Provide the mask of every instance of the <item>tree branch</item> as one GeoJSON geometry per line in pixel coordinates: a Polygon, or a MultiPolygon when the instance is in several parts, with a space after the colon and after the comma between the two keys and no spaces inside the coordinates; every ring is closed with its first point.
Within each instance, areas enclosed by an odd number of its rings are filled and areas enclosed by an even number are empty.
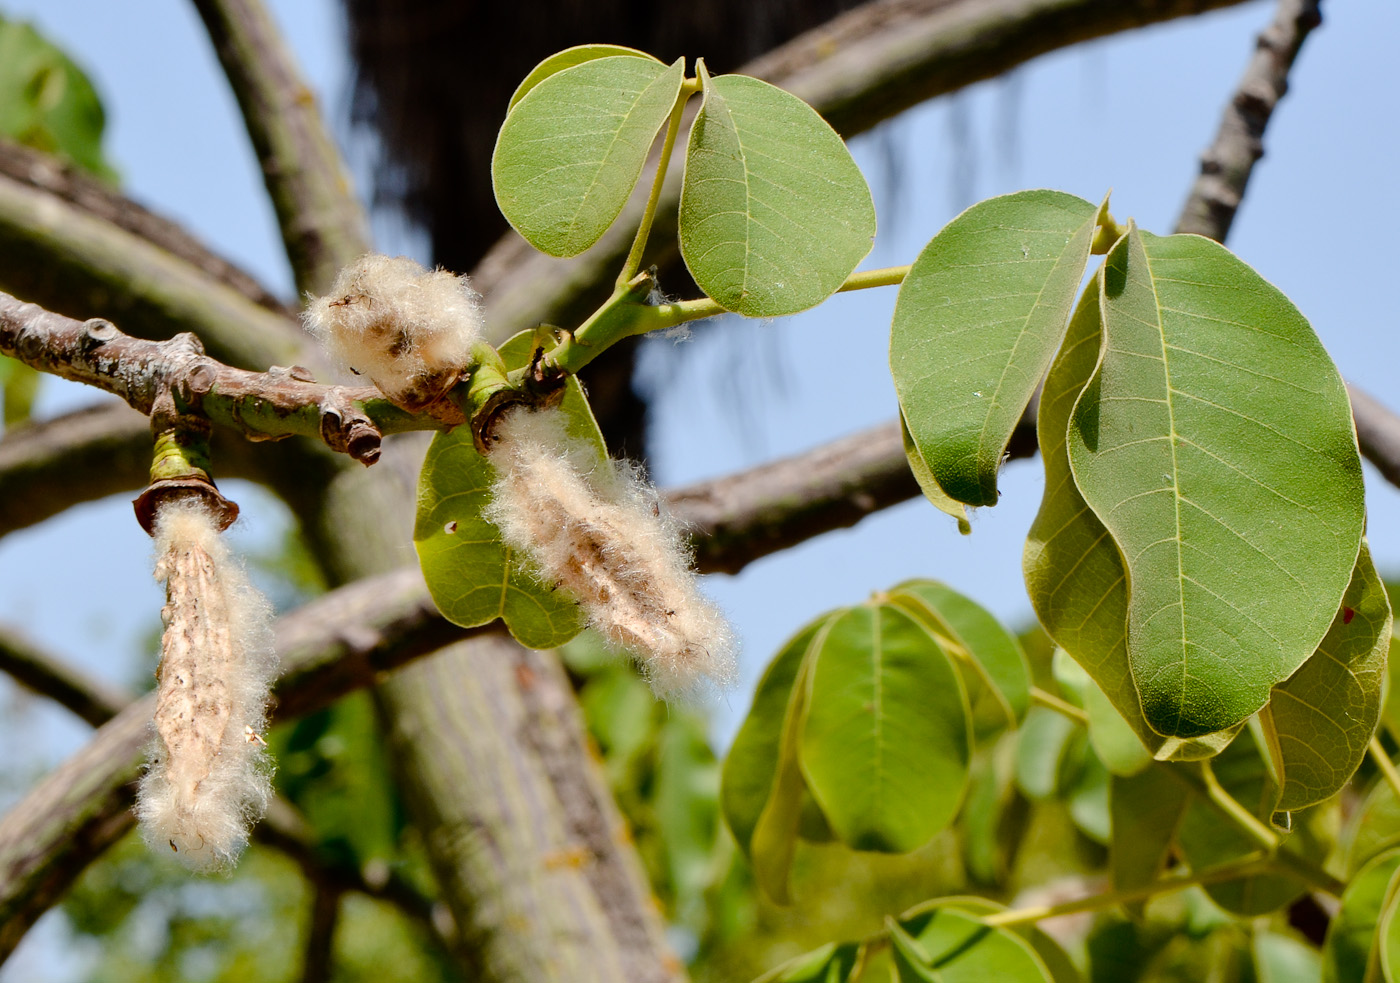
{"type": "Polygon", "coordinates": [[[14,627],[0,625],[0,670],[8,674],[25,687],[60,704],[93,726],[99,728],[133,700],[131,695],[120,689],[93,678],[43,649],[14,627]]]}
{"type": "Polygon", "coordinates": [[[103,316],[118,319],[131,330],[151,338],[169,338],[182,331],[195,329],[215,356],[231,364],[261,369],[273,364],[322,366],[325,360],[294,322],[249,299],[244,293],[147,240],[51,192],[0,174],[0,286],[75,317],[103,316]]]}
{"type": "Polygon", "coordinates": [[[1200,173],[1193,186],[1174,231],[1199,234],[1223,243],[1229,231],[1255,164],[1264,155],[1263,135],[1277,104],[1287,90],[1289,73],[1308,34],[1322,21],[1318,0],[1280,0],[1272,23],[1258,36],[1256,49],[1224,113],[1214,141],[1200,157],[1200,173]]]}
{"type": "Polygon", "coordinates": [[[42,191],[90,216],[140,238],[192,266],[214,281],[229,287],[257,305],[288,319],[295,317],[295,311],[285,305],[250,274],[211,250],[181,226],[112,191],[108,186],[58,158],[0,139],[0,175],[36,190],[42,191]]]}
{"type": "Polygon", "coordinates": [[[352,191],[348,173],[320,117],[313,94],[302,79],[292,57],[261,0],[194,0],[239,104],[272,201],[299,293],[326,293],[339,269],[369,250],[368,222],[352,191]]]}
{"type": "MultiPolygon", "coordinates": [[[[875,0],[800,36],[740,69],[788,90],[809,102],[844,136],[851,137],[923,101],[1007,71],[1045,53],[1113,33],[1238,4],[1243,0],[875,0]]],[[[575,326],[600,304],[626,256],[641,213],[641,203],[633,203],[597,245],[578,258],[563,260],[542,255],[512,232],[503,237],[472,272],[474,281],[484,296],[493,337],[503,338],[539,322],[575,326]]],[[[680,181],[673,172],[659,205],[652,241],[673,243],[680,181]]],[[[673,247],[648,256],[664,270],[678,259],[673,247]]]]}

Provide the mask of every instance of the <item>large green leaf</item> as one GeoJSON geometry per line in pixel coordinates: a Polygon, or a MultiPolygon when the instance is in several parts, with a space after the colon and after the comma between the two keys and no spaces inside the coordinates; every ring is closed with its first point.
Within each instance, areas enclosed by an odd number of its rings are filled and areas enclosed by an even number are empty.
{"type": "Polygon", "coordinates": [[[1335,613],[1356,561],[1363,524],[1362,480],[1349,403],[1340,377],[1306,321],[1285,297],[1221,246],[1197,236],[1155,237],[1132,228],[1109,253],[1101,279],[1104,340],[1098,366],[1075,406],[1069,429],[1070,460],[1076,484],[1125,557],[1128,584],[1128,656],[1145,715],[1155,730],[1169,736],[1194,737],[1233,726],[1266,704],[1271,687],[1291,675],[1315,650],[1335,613]]]}
{"type": "MultiPolygon", "coordinates": [[[[414,542],[431,596],[444,617],[458,625],[471,628],[501,618],[514,637],[526,647],[541,649],[560,646],[580,631],[584,622],[576,603],[564,593],[538,580],[521,557],[503,544],[498,528],[482,516],[496,474],[491,464],[475,450],[469,426],[434,436],[420,473],[414,542]]],[[[571,437],[594,448],[600,463],[607,459],[603,438],[577,380],[570,377],[561,405],[571,437]]],[[[532,332],[523,332],[502,345],[500,352],[508,367],[515,368],[528,363],[532,350],[532,332]]]]}
{"type": "Polygon", "coordinates": [[[977,681],[992,694],[1008,725],[1014,727],[1023,719],[1030,704],[1031,679],[1026,658],[1018,640],[1005,629],[997,619],[977,603],[939,582],[921,579],[903,582],[888,592],[890,601],[902,607],[936,633],[945,637],[964,651],[977,681]]]}
{"type": "Polygon", "coordinates": [[[970,728],[963,685],[948,656],[921,624],[893,605],[874,603],[851,608],[832,620],[813,645],[808,703],[801,741],[801,764],[810,790],[838,838],[853,849],[908,853],[926,842],[953,818],[963,798],[970,755],[970,728]]]}
{"type": "Polygon", "coordinates": [[[668,67],[647,56],[624,54],[590,59],[551,74],[534,84],[511,110],[499,133],[492,162],[492,178],[498,205],[512,226],[535,247],[552,256],[571,257],[592,246],[615,221],[635,187],[657,133],[669,117],[684,81],[683,58],[668,67]]]}
{"type": "Polygon", "coordinates": [[[1368,978],[1366,974],[1391,881],[1400,867],[1400,850],[1394,850],[1373,859],[1351,879],[1343,895],[1340,908],[1330,921],[1323,947],[1322,980],[1326,983],[1356,983],[1368,978]]]}
{"type": "Polygon", "coordinates": [[[864,179],[840,137],[811,107],[793,95],[754,78],[729,74],[711,78],[701,61],[698,69],[705,99],[690,131],[679,215],[679,239],[683,257],[698,286],[726,309],[752,318],[788,315],[814,306],[835,292],[871,249],[876,227],[874,204],[864,179]]]}
{"type": "Polygon", "coordinates": [[[587,44],[567,48],[541,61],[517,87],[508,104],[507,112],[514,109],[529,91],[546,79],[564,70],[586,62],[614,56],[628,56],[637,57],[664,64],[645,52],[625,46],[609,44],[587,44]]]}
{"type": "Polygon", "coordinates": [[[1261,717],[1269,734],[1275,767],[1281,779],[1278,811],[1298,810],[1331,797],[1343,787],[1359,767],[1380,717],[1382,683],[1386,672],[1391,630],[1391,610],[1383,586],[1364,541],[1353,576],[1332,625],[1315,654],[1285,681],[1275,686],[1269,705],[1261,717]]]}
{"type": "Polygon", "coordinates": [[[780,757],[784,720],[794,699],[803,699],[793,691],[800,667],[819,630],[832,616],[829,612],[809,624],[788,641],[769,665],[758,685],[749,710],[727,754],[722,771],[720,799],[722,812],[737,843],[745,855],[749,854],[754,830],[765,806],[772,795],[780,757]]]}
{"type": "MultiPolygon", "coordinates": [[[[1053,983],[1079,983],[1081,975],[1059,943],[1033,923],[1019,923],[996,931],[1009,932],[1028,944],[1048,972],[1053,983]]],[[[951,910],[981,918],[1007,910],[1006,906],[982,897],[967,895],[953,895],[920,904],[900,917],[900,923],[906,930],[906,938],[916,938],[908,934],[908,930],[918,929],[923,917],[939,910],[951,910]]]]}
{"type": "Polygon", "coordinates": [[[101,152],[105,115],[99,99],[87,76],[62,52],[27,23],[0,18],[0,135],[44,152],[63,157],[96,176],[112,181],[116,175],[101,152]]]}
{"type": "Polygon", "coordinates": [[[841,983],[846,980],[855,963],[860,947],[855,943],[829,943],[812,951],[796,957],[762,976],[754,983],[841,983]]]}
{"type": "MultiPolygon", "coordinates": [[[[1170,772],[1171,765],[1156,763],[1131,777],[1113,776],[1110,780],[1111,841],[1110,850],[1110,870],[1114,890],[1125,891],[1143,887],[1156,881],[1164,870],[1177,830],[1191,797],[1190,789],[1170,772]]],[[[1128,904],[1129,911],[1140,915],[1144,902],[1128,904]]]]}
{"type": "Polygon", "coordinates": [[[943,228],[920,253],[901,286],[892,324],[890,362],[899,402],[912,438],[938,485],[955,500],[982,507],[998,503],[997,474],[1012,432],[1060,344],[1089,258],[1098,209],[1087,201],[1061,192],[1037,190],[996,197],[974,205],[943,228]]]}
{"type": "MultiPolygon", "coordinates": [[[[1126,643],[1127,584],[1122,557],[1102,523],[1081,497],[1070,468],[1066,438],[1072,407],[1097,364],[1100,340],[1099,291],[1094,283],[1085,292],[1071,321],[1063,346],[1046,378],[1037,421],[1038,439],[1047,478],[1041,507],[1029,533],[1023,560],[1028,593],[1040,622],[1048,634],[1084,668],[1104,696],[1146,749],[1160,760],[1196,760],[1217,754],[1233,737],[1239,727],[1196,739],[1164,738],[1151,728],[1144,717],[1129,664],[1126,643]]],[[[1085,702],[1092,716],[1095,712],[1092,699],[1085,702]]]]}

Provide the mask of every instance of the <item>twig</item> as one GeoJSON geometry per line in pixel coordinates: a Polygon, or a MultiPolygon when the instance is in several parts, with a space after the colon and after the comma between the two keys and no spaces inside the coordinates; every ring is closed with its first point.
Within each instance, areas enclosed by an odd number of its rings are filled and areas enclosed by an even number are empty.
{"type": "Polygon", "coordinates": [[[144,414],[149,414],[157,399],[168,390],[175,393],[180,410],[198,414],[222,426],[231,427],[255,439],[274,439],[295,435],[320,437],[328,446],[368,465],[378,459],[383,434],[410,430],[437,429],[463,422],[460,410],[443,400],[432,407],[441,416],[409,415],[388,402],[377,389],[317,385],[308,370],[298,367],[257,373],[231,367],[205,355],[197,337],[186,333],[161,343],[127,336],[109,321],[98,319],[82,322],[58,315],[0,292],[0,351],[43,371],[113,393],[144,414]]]}
{"type": "Polygon", "coordinates": [[[1241,202],[1255,162],[1264,154],[1263,135],[1278,101],[1287,92],[1289,72],[1307,35],[1321,22],[1318,0],[1280,0],[1273,22],[1258,36],[1256,49],[1223,116],[1213,144],[1201,155],[1200,171],[1177,224],[1176,231],[1198,234],[1224,242],[1241,202]]]}
{"type": "Polygon", "coordinates": [[[1368,744],[1368,750],[1395,798],[1400,803],[1400,774],[1378,737],[1373,735],[1368,744]]]}
{"type": "Polygon", "coordinates": [[[332,977],[334,935],[338,923],[342,893],[337,887],[328,881],[312,880],[311,884],[312,890],[312,903],[303,955],[301,983],[325,983],[332,977]]]}
{"type": "Polygon", "coordinates": [[[0,669],[30,690],[55,701],[95,727],[105,723],[132,700],[130,694],[89,676],[38,646],[13,627],[0,625],[0,669]]]}
{"type": "Polygon", "coordinates": [[[288,49],[261,0],[194,0],[238,101],[274,206],[299,293],[325,293],[340,268],[369,250],[368,220],[352,192],[348,172],[317,110],[314,97],[302,79],[288,49]]]}

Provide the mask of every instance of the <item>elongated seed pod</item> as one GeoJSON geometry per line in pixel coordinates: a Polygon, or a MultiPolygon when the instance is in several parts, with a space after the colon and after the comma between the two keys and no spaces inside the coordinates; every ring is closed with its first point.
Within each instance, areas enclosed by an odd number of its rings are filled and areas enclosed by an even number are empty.
{"type": "Polygon", "coordinates": [[[219,536],[217,520],[200,499],[191,497],[162,503],[156,515],[156,578],[165,581],[167,596],[153,740],[149,747],[149,766],[139,785],[137,811],[146,840],[157,850],[170,850],[192,869],[206,870],[232,865],[246,843],[249,827],[264,813],[271,790],[271,769],[261,738],[276,661],[272,648],[271,607],[256,590],[219,536]]]}
{"type": "Polygon", "coordinates": [[[527,555],[540,579],[558,586],[576,599],[594,627],[611,643],[633,653],[659,696],[686,698],[709,684],[728,685],[735,673],[733,636],[723,616],[699,591],[686,541],[656,493],[633,465],[596,458],[589,448],[570,439],[558,409],[531,410],[522,407],[509,410],[495,428],[496,443],[489,457],[498,472],[487,516],[498,525],[507,544],[527,555]]]}

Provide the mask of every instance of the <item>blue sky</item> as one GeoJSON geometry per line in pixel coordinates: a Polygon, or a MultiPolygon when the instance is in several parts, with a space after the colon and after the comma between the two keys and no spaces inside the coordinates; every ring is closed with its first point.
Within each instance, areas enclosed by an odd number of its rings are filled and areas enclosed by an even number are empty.
{"type": "MultiPolygon", "coordinates": [[[[1084,46],[1037,60],[1013,75],[922,106],[856,141],[853,148],[874,189],[882,230],[867,267],[908,263],[932,234],[971,201],[1025,187],[1057,187],[1096,201],[1112,187],[1114,215],[1168,233],[1258,31],[1272,15],[1272,3],[1249,5],[1084,46]]],[[[1400,210],[1393,167],[1400,148],[1400,90],[1392,77],[1393,44],[1400,35],[1400,5],[1391,0],[1324,4],[1325,24],[1308,40],[1228,245],[1287,293],[1311,320],[1345,376],[1400,409],[1393,376],[1400,357],[1393,275],[1400,210]]],[[[97,0],[0,0],[0,13],[30,19],[90,71],[109,109],[109,151],[131,195],[179,221],[286,295],[292,290],[271,213],[235,107],[191,5],[181,0],[120,4],[97,0]]],[[[643,367],[657,389],[654,476],[661,484],[681,483],[750,466],[892,418],[896,407],[886,364],[892,289],[839,297],[813,312],[779,322],[725,321],[702,329],[684,346],[658,338],[647,346],[643,367]]],[[[709,589],[733,619],[743,639],[743,683],[717,707],[717,738],[725,741],[746,706],[757,674],[788,633],[816,614],[912,576],[937,577],[970,594],[1013,624],[1030,619],[1020,572],[1021,545],[1039,500],[1040,463],[1009,464],[1000,505],[976,515],[970,538],[924,503],[911,503],[753,566],[738,578],[710,578],[709,589]]],[[[122,498],[78,509],[46,526],[0,539],[0,620],[22,623],[32,635],[102,676],[131,683],[142,638],[154,626],[161,599],[149,574],[149,546],[122,498]],[[79,611],[68,607],[74,583],[85,585],[79,611]]],[[[272,6],[345,143],[349,68],[336,0],[273,0],[272,6]]],[[[34,737],[23,744],[40,768],[77,747],[86,729],[0,690],[3,714],[34,737]]],[[[1371,544],[1383,572],[1400,572],[1400,494],[1368,472],[1371,544]]],[[[287,519],[280,506],[255,490],[229,483],[246,512],[238,536],[247,548],[281,534],[287,519]]],[[[376,223],[382,249],[421,253],[421,240],[383,216],[376,223]]],[[[48,410],[77,406],[91,395],[55,382],[44,391],[48,410]]],[[[367,146],[361,133],[352,154],[364,187],[367,146]]]]}

